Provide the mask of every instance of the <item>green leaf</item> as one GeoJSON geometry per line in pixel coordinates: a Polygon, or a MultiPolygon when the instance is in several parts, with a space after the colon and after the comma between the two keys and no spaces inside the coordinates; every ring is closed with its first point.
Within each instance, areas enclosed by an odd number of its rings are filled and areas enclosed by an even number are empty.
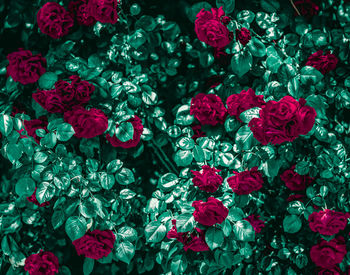
{"type": "Polygon", "coordinates": [[[241,51],[241,52],[234,55],[233,56],[231,60],[231,66],[234,73],[239,77],[241,77],[248,72],[251,68],[253,62],[253,58],[251,53],[248,51],[241,51]]]}
{"type": "Polygon", "coordinates": [[[268,58],[266,60],[266,65],[269,70],[273,73],[277,73],[279,69],[282,64],[282,61],[280,57],[276,54],[268,56],[268,58]]]}
{"type": "Polygon", "coordinates": [[[176,219],[176,224],[177,232],[186,232],[190,231],[194,229],[195,221],[192,213],[183,213],[185,214],[180,214],[176,219]]]}
{"type": "Polygon", "coordinates": [[[136,195],[137,194],[133,191],[129,189],[124,189],[120,191],[120,198],[126,200],[128,200],[134,198],[136,195]]]}
{"type": "Polygon", "coordinates": [[[48,182],[42,182],[38,187],[36,191],[36,197],[38,201],[40,204],[44,202],[46,202],[52,199],[55,193],[55,185],[48,182]]]}
{"type": "Polygon", "coordinates": [[[239,117],[245,123],[249,123],[252,118],[259,118],[259,113],[261,109],[260,107],[255,107],[250,109],[249,109],[241,113],[239,117]]]}
{"type": "Polygon", "coordinates": [[[200,146],[196,145],[195,144],[195,148],[194,146],[192,153],[193,151],[193,156],[195,160],[195,161],[200,162],[204,162],[205,160],[205,155],[203,150],[200,146]]]}
{"type": "Polygon", "coordinates": [[[145,233],[146,241],[154,243],[159,242],[165,237],[166,233],[166,227],[158,221],[152,221],[147,225],[145,229],[145,233]]]}
{"type": "Polygon", "coordinates": [[[122,226],[118,231],[118,236],[119,236],[124,240],[130,242],[136,241],[137,239],[137,231],[133,228],[129,226],[122,226]]]}
{"type": "Polygon", "coordinates": [[[87,229],[87,223],[84,217],[72,216],[68,218],[65,224],[65,230],[69,238],[73,241],[82,237],[85,233],[87,229]]]}
{"type": "Polygon", "coordinates": [[[20,196],[24,196],[26,197],[30,196],[34,193],[35,189],[35,184],[34,180],[28,177],[23,177],[17,181],[15,188],[15,192],[20,196]]]}
{"type": "Polygon", "coordinates": [[[280,3],[276,0],[261,0],[260,4],[261,4],[262,9],[263,9],[267,12],[272,13],[276,12],[280,7],[280,3]]]}
{"type": "Polygon", "coordinates": [[[253,37],[249,42],[247,45],[250,52],[253,56],[260,57],[264,57],[266,54],[266,48],[264,44],[257,38],[255,37],[253,37]]]}
{"type": "Polygon", "coordinates": [[[222,245],[224,241],[224,236],[223,231],[219,228],[211,227],[206,231],[205,236],[205,240],[210,249],[213,250],[218,247],[222,246],[222,245]]]}
{"type": "Polygon", "coordinates": [[[96,210],[95,206],[93,202],[89,200],[84,200],[86,201],[82,201],[79,205],[79,210],[82,215],[86,218],[91,218],[96,216],[96,210]]]}
{"type": "Polygon", "coordinates": [[[179,183],[179,179],[175,174],[171,173],[166,173],[159,178],[157,187],[166,192],[168,192],[175,188],[178,184],[179,183]]]}
{"type": "Polygon", "coordinates": [[[252,132],[248,126],[246,125],[245,125],[238,129],[235,137],[235,141],[237,145],[237,147],[241,150],[247,150],[251,149],[254,144],[256,143],[256,139],[254,137],[252,132]]]}
{"type": "Polygon", "coordinates": [[[249,242],[250,241],[254,241],[255,239],[255,231],[254,229],[249,222],[245,220],[241,220],[236,222],[233,227],[233,231],[237,240],[249,242]]]}
{"type": "Polygon", "coordinates": [[[193,159],[193,155],[191,150],[182,150],[180,149],[175,153],[174,160],[177,165],[177,166],[181,166],[185,167],[190,165],[191,164],[193,159]]]}
{"type": "Polygon", "coordinates": [[[216,4],[217,8],[223,7],[223,9],[226,15],[227,15],[233,12],[233,11],[235,7],[235,0],[216,0],[216,4]]]}
{"type": "Polygon", "coordinates": [[[61,226],[64,223],[65,219],[65,215],[63,210],[61,209],[58,210],[53,212],[52,216],[51,217],[51,223],[53,227],[55,230],[61,226]]]}
{"type": "Polygon", "coordinates": [[[130,264],[131,261],[135,254],[135,249],[134,245],[130,242],[128,241],[123,241],[119,243],[116,249],[115,256],[121,261],[127,263],[125,264],[130,264]]]}
{"type": "Polygon", "coordinates": [[[134,128],[131,122],[123,122],[125,123],[121,123],[116,129],[115,134],[118,139],[123,142],[126,142],[133,139],[134,129],[134,128]]]}
{"type": "Polygon", "coordinates": [[[53,88],[55,83],[58,79],[58,77],[55,73],[51,72],[46,72],[39,78],[38,83],[40,88],[45,90],[49,90],[53,88]]]}
{"type": "Polygon", "coordinates": [[[284,230],[286,233],[290,233],[292,234],[297,232],[301,229],[302,225],[301,219],[298,216],[294,215],[288,215],[290,216],[286,216],[283,221],[283,226],[284,230]]]}
{"type": "Polygon", "coordinates": [[[118,170],[123,166],[123,162],[121,160],[117,159],[111,161],[107,164],[106,169],[107,173],[114,173],[118,171],[116,170],[118,170]]]}
{"type": "Polygon", "coordinates": [[[135,182],[134,174],[133,173],[130,169],[126,168],[122,168],[119,172],[115,174],[115,178],[118,183],[122,185],[128,185],[134,182],[135,182]]]}
{"type": "Polygon", "coordinates": [[[46,153],[38,151],[38,153],[37,151],[34,155],[34,160],[36,163],[40,163],[40,164],[46,161],[48,157],[48,155],[46,153]]]}
{"type": "Polygon", "coordinates": [[[89,258],[85,257],[83,265],[83,273],[84,275],[88,275],[92,273],[94,266],[94,261],[95,263],[94,259],[89,258]]]}
{"type": "Polygon", "coordinates": [[[3,135],[8,136],[11,132],[13,128],[13,122],[12,118],[9,115],[3,114],[0,117],[0,131],[3,135]]]}
{"type": "Polygon", "coordinates": [[[199,13],[201,9],[204,9],[210,11],[210,9],[213,7],[207,2],[206,2],[202,1],[204,2],[199,2],[192,5],[192,7],[188,8],[186,11],[186,13],[190,21],[195,22],[197,14],[199,13]]]}
{"type": "Polygon", "coordinates": [[[306,66],[301,69],[300,74],[301,78],[300,79],[303,84],[308,85],[314,85],[316,84],[323,79],[323,74],[319,71],[313,67],[310,66],[306,66]]]}
{"type": "Polygon", "coordinates": [[[234,223],[234,222],[242,220],[246,215],[244,213],[241,208],[235,207],[233,207],[229,209],[229,213],[227,217],[227,219],[234,223]]]}
{"type": "Polygon", "coordinates": [[[103,189],[107,189],[108,190],[112,188],[115,182],[115,180],[114,176],[105,172],[100,172],[99,175],[99,180],[101,185],[103,189]]]}
{"type": "Polygon", "coordinates": [[[60,141],[67,141],[73,136],[75,132],[73,128],[70,124],[66,123],[63,123],[57,126],[57,139],[60,141]]]}

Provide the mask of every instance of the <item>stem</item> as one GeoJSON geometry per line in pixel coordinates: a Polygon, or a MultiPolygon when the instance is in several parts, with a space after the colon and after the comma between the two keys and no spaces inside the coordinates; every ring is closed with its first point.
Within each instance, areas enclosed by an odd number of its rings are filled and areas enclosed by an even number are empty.
{"type": "Polygon", "coordinates": [[[177,170],[173,165],[169,159],[165,154],[162,149],[158,146],[152,141],[149,144],[150,148],[151,146],[152,148],[159,159],[166,168],[168,171],[173,172],[177,175],[178,175],[178,171],[177,170]]]}
{"type": "Polygon", "coordinates": [[[300,17],[301,15],[299,11],[295,5],[293,1],[294,0],[290,0],[290,2],[294,9],[297,13],[300,17]]]}

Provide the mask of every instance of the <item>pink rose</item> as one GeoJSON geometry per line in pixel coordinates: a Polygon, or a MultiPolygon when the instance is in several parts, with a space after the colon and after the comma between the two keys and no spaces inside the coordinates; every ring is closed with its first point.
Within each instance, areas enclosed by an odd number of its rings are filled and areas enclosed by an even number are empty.
{"type": "Polygon", "coordinates": [[[190,113],[192,115],[203,125],[207,124],[214,126],[219,123],[219,124],[223,124],[227,115],[227,111],[224,105],[221,100],[217,95],[213,94],[208,94],[199,93],[191,100],[190,113]]]}
{"type": "Polygon", "coordinates": [[[33,55],[31,51],[27,50],[19,49],[19,51],[8,54],[7,57],[9,64],[7,67],[7,75],[12,77],[15,82],[19,82],[24,85],[33,83],[37,82],[41,75],[46,72],[46,59],[41,56],[41,54],[33,55]]]}
{"type": "Polygon", "coordinates": [[[249,171],[245,171],[240,173],[233,171],[235,175],[228,178],[227,181],[229,185],[232,189],[234,193],[238,195],[242,195],[249,194],[262,188],[263,184],[263,179],[261,174],[258,170],[258,167],[254,167],[249,171]]]}
{"type": "Polygon", "coordinates": [[[251,224],[255,231],[255,234],[260,233],[262,229],[265,225],[263,224],[266,222],[259,219],[260,216],[258,215],[251,215],[243,219],[246,220],[251,224]]]}
{"type": "Polygon", "coordinates": [[[196,139],[200,137],[204,137],[206,136],[204,132],[201,129],[202,126],[200,125],[192,125],[191,127],[194,133],[191,138],[195,141],[196,141],[196,139]]]}
{"type": "Polygon", "coordinates": [[[329,268],[334,268],[335,266],[343,261],[343,259],[347,252],[344,238],[341,236],[337,236],[337,237],[328,242],[328,241],[321,239],[318,244],[313,246],[310,251],[310,255],[311,259],[316,265],[316,266],[328,269],[329,268]]]}
{"type": "Polygon", "coordinates": [[[89,0],[87,5],[88,13],[92,16],[98,21],[102,23],[108,23],[115,24],[118,20],[119,16],[118,18],[117,8],[118,0],[89,0]]]}
{"type": "Polygon", "coordinates": [[[167,234],[167,238],[171,239],[175,238],[184,245],[183,247],[185,251],[190,250],[197,252],[203,251],[207,251],[210,249],[209,248],[205,241],[205,236],[204,231],[198,228],[195,228],[193,232],[184,232],[178,233],[177,231],[176,224],[176,220],[172,220],[173,227],[171,229],[167,234]]]}
{"type": "Polygon", "coordinates": [[[222,170],[219,170],[213,167],[212,169],[209,165],[205,165],[203,166],[202,167],[202,171],[195,171],[191,170],[191,173],[195,176],[192,180],[195,186],[198,186],[200,190],[212,193],[216,192],[219,186],[222,184],[223,180],[221,176],[216,174],[222,170]]]}
{"type": "Polygon", "coordinates": [[[58,39],[68,34],[70,30],[74,25],[74,21],[70,13],[65,10],[62,6],[55,2],[48,2],[41,7],[37,14],[37,21],[39,28],[41,32],[53,38],[54,39],[58,39]]]}
{"type": "Polygon", "coordinates": [[[290,190],[295,191],[300,191],[305,190],[308,185],[313,181],[313,178],[312,178],[307,175],[300,175],[294,171],[295,167],[295,165],[294,164],[291,168],[283,172],[280,177],[281,179],[290,190]]]}
{"type": "Polygon", "coordinates": [[[311,130],[314,124],[317,113],[316,113],[315,109],[309,106],[304,106],[306,102],[305,99],[300,98],[299,102],[290,96],[286,96],[277,102],[272,100],[267,102],[260,111],[260,118],[253,118],[248,125],[253,133],[254,136],[261,144],[266,145],[269,143],[276,144],[280,144],[286,141],[292,141],[300,135],[305,135],[311,130]]]}
{"type": "Polygon", "coordinates": [[[97,260],[107,256],[110,254],[113,248],[116,238],[114,234],[111,230],[106,230],[102,231],[97,229],[92,231],[88,231],[84,236],[72,242],[76,249],[78,255],[84,255],[85,257],[97,260]]]}
{"type": "Polygon", "coordinates": [[[339,267],[335,266],[331,268],[319,268],[318,271],[318,273],[316,274],[321,275],[343,275],[346,273],[343,273],[339,267]]]}
{"type": "Polygon", "coordinates": [[[241,122],[242,122],[240,118],[239,117],[241,113],[245,111],[254,107],[261,107],[265,105],[265,101],[263,99],[264,95],[256,95],[254,91],[250,87],[247,91],[243,90],[238,94],[233,94],[229,96],[226,103],[227,105],[227,110],[230,116],[234,116],[241,122]]]}
{"type": "MultiPolygon", "coordinates": [[[[318,5],[316,5],[313,1],[309,0],[294,0],[294,4],[302,16],[309,17],[311,17],[318,14],[320,9],[318,5]]],[[[296,16],[296,13],[295,14],[296,16]]]]}
{"type": "Polygon", "coordinates": [[[57,94],[56,90],[37,90],[37,92],[32,94],[33,99],[39,104],[46,110],[51,113],[63,113],[66,109],[61,97],[59,94],[57,94]]]}
{"type": "Polygon", "coordinates": [[[228,214],[229,210],[225,207],[221,201],[213,197],[209,197],[206,202],[201,201],[203,200],[195,201],[191,204],[195,209],[194,214],[193,212],[194,219],[202,225],[211,226],[217,223],[220,224],[225,220],[228,214]]]}
{"type": "Polygon", "coordinates": [[[74,16],[79,25],[90,26],[94,25],[96,22],[95,18],[90,14],[88,7],[88,0],[78,0],[74,1],[70,1],[68,8],[73,18],[74,16]]]}
{"type": "Polygon", "coordinates": [[[108,119],[105,114],[101,110],[93,108],[87,110],[80,106],[77,106],[72,110],[64,113],[64,120],[73,126],[75,132],[74,136],[78,138],[92,138],[103,134],[107,130],[108,126],[108,119]]]}
{"type": "Polygon", "coordinates": [[[26,272],[27,270],[30,275],[53,275],[59,271],[59,264],[58,259],[52,252],[46,251],[45,252],[41,249],[39,253],[30,255],[26,258],[25,263],[24,269],[26,272]]]}
{"type": "MultiPolygon", "coordinates": [[[[24,127],[26,131],[28,136],[33,137],[38,144],[40,144],[40,140],[41,138],[37,136],[36,131],[38,129],[43,129],[47,132],[48,132],[47,127],[48,124],[47,117],[41,117],[38,119],[28,120],[24,120],[24,127]]],[[[22,136],[22,138],[24,137],[26,136],[22,136]]]]}
{"type": "Polygon", "coordinates": [[[113,147],[121,147],[126,149],[129,148],[135,147],[140,141],[141,136],[143,131],[143,127],[141,119],[137,116],[135,114],[134,118],[132,118],[126,121],[131,123],[134,129],[133,137],[132,139],[125,142],[120,141],[114,134],[112,138],[107,132],[106,136],[106,139],[110,142],[113,147]]]}
{"type": "Polygon", "coordinates": [[[220,9],[212,8],[210,12],[203,9],[197,14],[197,18],[195,22],[195,31],[199,40],[215,48],[223,48],[229,44],[231,40],[229,36],[229,31],[225,25],[221,21],[221,19],[225,14],[221,6],[220,9]]]}
{"type": "Polygon", "coordinates": [[[250,31],[248,29],[243,27],[244,28],[238,29],[236,29],[236,41],[239,41],[244,47],[251,39],[250,31]]]}
{"type": "Polygon", "coordinates": [[[308,220],[310,228],[312,231],[320,233],[320,234],[330,236],[336,234],[341,230],[344,230],[348,222],[348,220],[347,220],[350,216],[350,214],[348,213],[337,212],[333,210],[325,209],[324,211],[314,212],[310,215],[309,216],[308,220]]]}
{"type": "Polygon", "coordinates": [[[323,56],[323,50],[318,50],[318,51],[309,56],[309,57],[306,63],[306,66],[311,66],[318,70],[323,74],[325,74],[335,69],[338,62],[338,60],[336,56],[332,54],[328,50],[323,56]]]}

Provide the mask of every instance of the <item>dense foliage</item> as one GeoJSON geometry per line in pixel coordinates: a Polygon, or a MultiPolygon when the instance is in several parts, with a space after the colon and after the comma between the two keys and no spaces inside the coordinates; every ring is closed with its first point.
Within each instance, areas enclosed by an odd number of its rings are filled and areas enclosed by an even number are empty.
{"type": "Polygon", "coordinates": [[[348,274],[350,270],[349,238],[350,198],[349,184],[350,172],[348,153],[350,149],[350,83],[349,52],[350,0],[261,0],[155,1],[110,0],[12,1],[0,1],[0,40],[4,42],[0,51],[0,117],[1,149],[0,228],[1,244],[0,273],[8,275],[21,274],[218,274],[348,274]]]}

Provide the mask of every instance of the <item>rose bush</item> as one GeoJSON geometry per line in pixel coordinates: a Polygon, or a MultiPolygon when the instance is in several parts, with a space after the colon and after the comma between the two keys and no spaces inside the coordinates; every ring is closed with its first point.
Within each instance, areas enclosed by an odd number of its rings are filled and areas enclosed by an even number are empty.
{"type": "Polygon", "coordinates": [[[0,36],[2,43],[0,54],[0,142],[1,148],[0,229],[1,245],[0,274],[176,274],[348,274],[350,263],[348,255],[350,199],[348,181],[350,174],[348,150],[350,145],[349,133],[350,85],[348,73],[348,31],[350,12],[348,1],[279,1],[275,0],[247,1],[166,1],[67,0],[53,2],[41,1],[4,1],[0,3],[1,19],[0,36]]]}

